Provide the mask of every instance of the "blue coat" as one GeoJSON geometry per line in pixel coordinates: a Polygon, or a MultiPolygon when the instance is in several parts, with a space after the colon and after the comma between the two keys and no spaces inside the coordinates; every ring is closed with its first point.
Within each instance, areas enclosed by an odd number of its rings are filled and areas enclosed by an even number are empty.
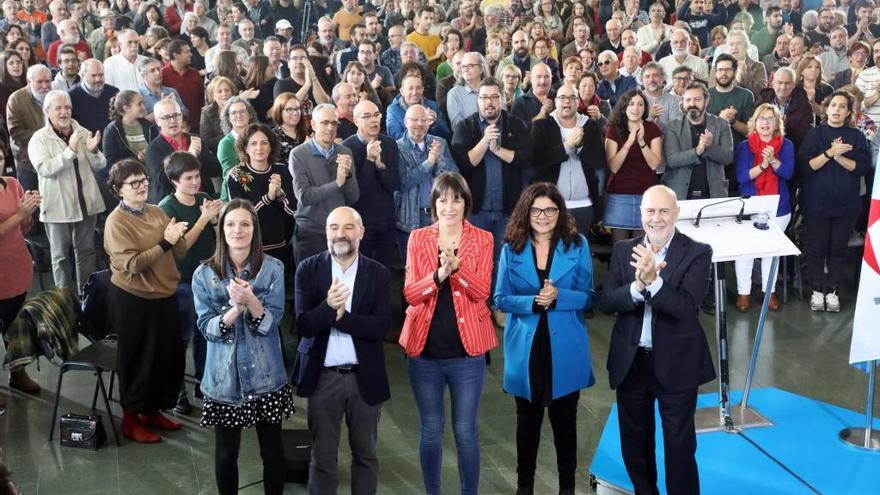
{"type": "MultiPolygon", "coordinates": [[[[595,379],[592,371],[587,329],[584,323],[584,312],[590,308],[595,299],[592,264],[588,242],[582,235],[580,245],[572,245],[566,250],[563,241],[558,242],[553,257],[549,275],[559,292],[554,308],[548,311],[548,325],[550,336],[553,384],[552,397],[555,399],[595,384],[595,379]]],[[[543,286],[543,280],[539,281],[533,258],[531,243],[527,242],[521,253],[514,253],[508,244],[504,245],[500,256],[494,301],[498,308],[508,314],[504,337],[504,390],[511,395],[531,400],[531,389],[529,373],[530,352],[541,314],[532,312],[534,298],[543,286]]]]}

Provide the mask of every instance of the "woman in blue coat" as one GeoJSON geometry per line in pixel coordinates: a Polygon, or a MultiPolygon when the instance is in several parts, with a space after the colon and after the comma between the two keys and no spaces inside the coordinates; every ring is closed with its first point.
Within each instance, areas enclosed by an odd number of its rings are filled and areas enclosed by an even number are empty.
{"type": "Polygon", "coordinates": [[[545,407],[548,411],[556,447],[560,494],[574,494],[577,444],[576,415],[580,390],[594,385],[584,313],[595,300],[589,246],[585,238],[578,234],[574,218],[570,214],[557,187],[549,183],[535,183],[524,191],[512,213],[505,235],[505,242],[500,257],[494,301],[498,308],[508,314],[504,337],[504,390],[515,397],[517,410],[517,452],[518,494],[532,494],[541,428],[545,407]]]}

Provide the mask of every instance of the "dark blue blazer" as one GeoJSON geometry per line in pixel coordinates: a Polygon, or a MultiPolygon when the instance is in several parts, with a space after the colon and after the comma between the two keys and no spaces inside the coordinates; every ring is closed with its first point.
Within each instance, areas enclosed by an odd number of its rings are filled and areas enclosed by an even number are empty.
{"type": "Polygon", "coordinates": [[[359,364],[358,370],[355,374],[360,392],[366,403],[372,406],[390,399],[390,389],[386,372],[383,346],[384,336],[391,323],[389,292],[390,275],[387,269],[379,263],[360,254],[350,312],[346,312],[341,319],[335,322],[336,312],[326,302],[327,292],[332,282],[331,254],[325,251],[302,261],[297,268],[295,279],[295,307],[297,319],[296,325],[300,338],[313,338],[304,375],[300,381],[297,392],[302,397],[309,397],[316,388],[326,354],[331,327],[348,334],[352,337],[359,364]]]}
{"type": "Polygon", "coordinates": [[[662,288],[645,302],[634,303],[630,291],[630,284],[635,280],[635,269],[629,264],[633,247],[644,240],[644,236],[619,242],[614,246],[609,270],[599,302],[602,312],[618,314],[612,332],[607,366],[611,388],[617,388],[625,378],[633,362],[641,335],[645,304],[652,306],[652,341],[654,361],[654,376],[666,392],[681,392],[693,389],[715,378],[715,372],[705,334],[698,318],[699,307],[711,283],[711,247],[693,240],[676,230],[665,258],[667,264],[660,274],[663,279],[662,288]]]}

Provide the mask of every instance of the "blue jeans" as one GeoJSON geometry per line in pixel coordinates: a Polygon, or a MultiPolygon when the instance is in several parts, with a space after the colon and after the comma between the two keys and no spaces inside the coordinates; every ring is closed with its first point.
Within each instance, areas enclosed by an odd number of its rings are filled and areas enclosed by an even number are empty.
{"type": "Polygon", "coordinates": [[[439,495],[441,491],[442,440],[445,423],[445,389],[448,384],[452,403],[452,425],[457,448],[462,495],[474,495],[478,493],[480,463],[477,418],[480,399],[484,381],[486,364],[485,356],[475,357],[440,359],[421,357],[407,359],[408,373],[420,416],[420,443],[419,452],[425,489],[428,495],[439,495]]]}
{"type": "Polygon", "coordinates": [[[196,322],[197,316],[195,308],[191,282],[180,282],[177,287],[177,294],[181,328],[181,334],[185,352],[191,340],[193,348],[194,376],[197,382],[201,381],[203,375],[206,356],[206,341],[203,335],[198,331],[196,322]]]}

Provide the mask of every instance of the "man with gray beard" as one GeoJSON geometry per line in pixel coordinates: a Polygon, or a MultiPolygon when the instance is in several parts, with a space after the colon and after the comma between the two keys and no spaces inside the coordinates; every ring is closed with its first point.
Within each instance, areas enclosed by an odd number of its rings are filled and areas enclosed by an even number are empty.
{"type": "Polygon", "coordinates": [[[82,63],[80,74],[81,82],[69,92],[73,107],[72,118],[92,133],[105,129],[110,120],[108,112],[103,110],[110,108],[110,101],[119,91],[116,87],[105,84],[105,74],[103,64],[96,59],[88,59],[82,63]]]}
{"type": "Polygon", "coordinates": [[[44,126],[45,122],[42,106],[43,99],[51,89],[52,77],[51,71],[44,65],[37,64],[28,68],[26,75],[27,85],[12,93],[7,101],[6,119],[11,141],[11,147],[16,165],[16,177],[26,191],[38,190],[38,178],[29,158],[27,149],[30,139],[35,132],[44,126]]]}
{"type": "Polygon", "coordinates": [[[343,206],[333,209],[327,217],[325,230],[327,250],[303,260],[297,268],[295,280],[295,306],[301,353],[307,352],[308,357],[294,379],[298,385],[298,395],[308,398],[307,418],[313,446],[310,467],[308,493],[312,495],[336,493],[339,482],[338,463],[342,421],[348,427],[348,442],[351,449],[351,493],[356,494],[376,493],[378,478],[378,461],[376,453],[378,423],[382,403],[390,398],[382,339],[392,323],[389,299],[390,273],[381,264],[359,253],[359,246],[365,232],[361,216],[352,208],[343,206]]]}

